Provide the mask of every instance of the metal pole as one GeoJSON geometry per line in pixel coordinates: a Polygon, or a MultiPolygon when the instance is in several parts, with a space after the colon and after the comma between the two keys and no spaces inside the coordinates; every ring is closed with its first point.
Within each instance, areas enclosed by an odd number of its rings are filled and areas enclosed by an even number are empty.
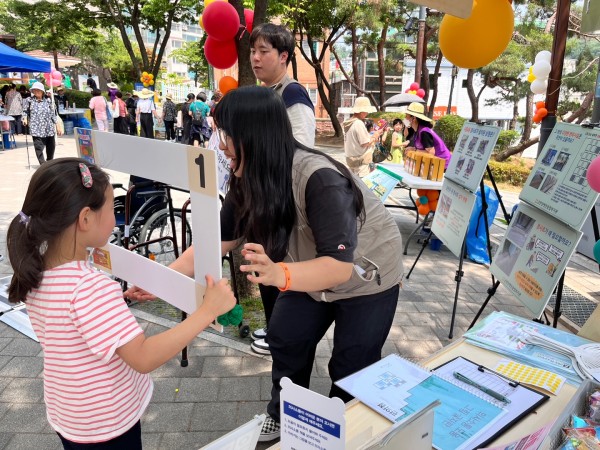
{"type": "Polygon", "coordinates": [[[540,133],[540,139],[538,147],[538,156],[540,155],[545,144],[556,122],[556,116],[563,66],[567,36],[569,20],[571,0],[558,0],[557,5],[557,15],[554,30],[554,34],[552,51],[551,70],[549,75],[546,99],[546,107],[548,114],[542,121],[540,133]]]}
{"type": "Polygon", "coordinates": [[[425,29],[426,9],[424,6],[420,6],[419,12],[418,29],[417,41],[415,71],[415,82],[421,84],[422,71],[423,57],[423,49],[426,44],[424,41],[425,39],[425,29]]]}

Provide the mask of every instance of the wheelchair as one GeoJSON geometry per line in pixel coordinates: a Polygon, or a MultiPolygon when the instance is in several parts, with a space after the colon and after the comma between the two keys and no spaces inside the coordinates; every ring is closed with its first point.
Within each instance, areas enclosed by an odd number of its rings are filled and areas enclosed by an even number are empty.
{"type": "MultiPolygon", "coordinates": [[[[167,266],[180,255],[182,250],[182,224],[183,218],[181,209],[172,208],[171,186],[140,177],[130,176],[130,185],[127,189],[121,184],[113,184],[113,189],[125,190],[125,195],[115,195],[114,208],[116,224],[111,243],[130,249],[146,257],[167,266]]],[[[185,233],[187,243],[192,241],[192,229],[186,217],[185,233]]]]}

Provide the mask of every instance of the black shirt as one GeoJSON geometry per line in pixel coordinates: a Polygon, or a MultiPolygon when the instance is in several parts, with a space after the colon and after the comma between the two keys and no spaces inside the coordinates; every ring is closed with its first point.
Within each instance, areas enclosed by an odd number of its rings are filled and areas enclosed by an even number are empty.
{"type": "MultiPolygon", "coordinates": [[[[357,245],[357,219],[353,204],[353,194],[349,180],[333,169],[324,168],[313,173],[307,183],[305,195],[307,219],[315,240],[316,248],[316,257],[329,256],[337,260],[345,262],[352,262],[354,258],[353,252],[357,245]]],[[[238,238],[235,234],[235,208],[227,195],[220,213],[221,225],[221,241],[232,241],[238,238]]]]}
{"type": "Polygon", "coordinates": [[[89,77],[87,80],[87,86],[88,86],[93,90],[97,90],[97,85],[95,81],[92,77],[89,77]]]}

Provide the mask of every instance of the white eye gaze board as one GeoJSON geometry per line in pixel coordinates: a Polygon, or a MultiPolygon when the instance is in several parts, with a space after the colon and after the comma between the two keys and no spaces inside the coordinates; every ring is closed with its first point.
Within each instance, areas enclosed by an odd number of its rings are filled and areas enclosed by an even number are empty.
{"type": "Polygon", "coordinates": [[[162,141],[112,133],[76,128],[76,139],[79,156],[105,169],[109,169],[154,180],[190,191],[190,198],[193,206],[191,214],[194,240],[194,288],[188,285],[183,275],[133,252],[111,245],[100,250],[100,257],[96,259],[96,264],[102,269],[156,295],[157,286],[162,286],[160,298],[188,313],[194,312],[201,303],[205,288],[205,275],[209,274],[217,281],[222,277],[220,235],[219,200],[217,168],[217,159],[215,151],[192,146],[176,145],[162,141]]]}

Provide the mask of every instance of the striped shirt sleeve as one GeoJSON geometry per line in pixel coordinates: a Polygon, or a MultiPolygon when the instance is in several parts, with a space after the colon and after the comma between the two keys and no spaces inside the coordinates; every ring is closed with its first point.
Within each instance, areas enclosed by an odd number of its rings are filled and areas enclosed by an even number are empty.
{"type": "Polygon", "coordinates": [[[75,290],[71,305],[70,314],[75,326],[88,346],[92,354],[105,363],[109,362],[119,347],[124,345],[143,332],[141,328],[129,310],[123,298],[120,285],[103,274],[99,273],[90,273],[83,277],[75,290]]]}

